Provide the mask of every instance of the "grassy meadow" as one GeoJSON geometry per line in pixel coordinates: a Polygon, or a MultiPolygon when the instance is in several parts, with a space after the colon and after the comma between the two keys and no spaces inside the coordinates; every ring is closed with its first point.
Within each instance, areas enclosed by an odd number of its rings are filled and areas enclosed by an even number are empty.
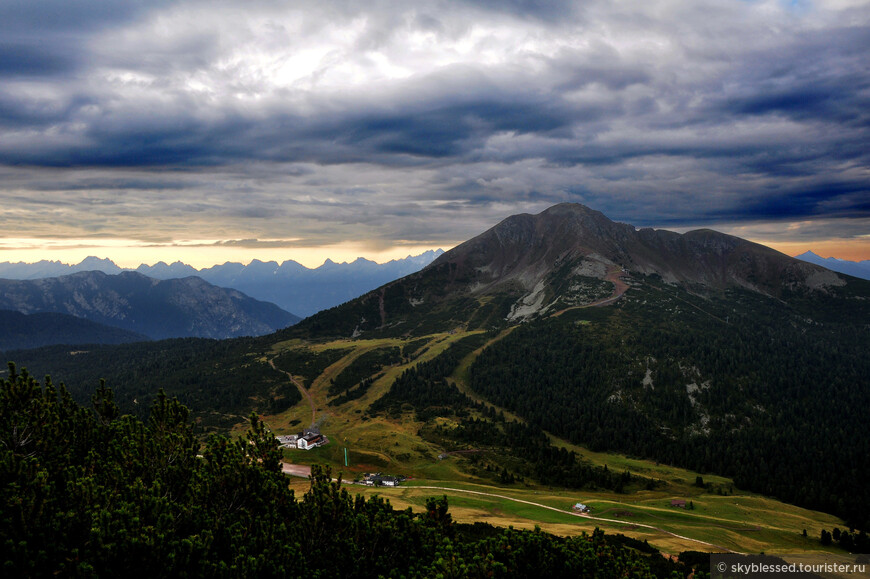
{"type": "MultiPolygon", "coordinates": [[[[406,369],[436,357],[456,341],[471,334],[459,328],[453,332],[434,334],[400,363],[384,369],[361,398],[330,407],[328,389],[331,381],[363,354],[379,348],[406,346],[409,342],[401,339],[339,340],[311,345],[297,340],[274,344],[271,357],[290,349],[304,348],[315,354],[329,350],[347,350],[346,354],[330,365],[306,388],[316,406],[316,423],[331,442],[310,451],[284,450],[285,461],[301,465],[324,464],[349,482],[369,471],[409,477],[397,488],[348,485],[349,493],[366,495],[381,494],[397,508],[424,509],[426,497],[447,495],[454,520],[461,522],[485,521],[492,524],[527,529],[539,526],[546,531],[567,537],[598,528],[644,540],[670,554],[687,550],[756,553],[840,552],[833,546],[823,548],[818,539],[822,529],[845,526],[837,517],[797,507],[735,488],[731,479],[703,473],[704,488],[696,485],[698,473],[645,460],[614,454],[593,452],[551,436],[551,443],[573,451],[589,462],[617,472],[626,471],[662,482],[653,490],[631,487],[625,494],[599,490],[566,490],[526,481],[504,486],[482,476],[466,455],[455,454],[439,459],[444,450],[419,436],[422,425],[411,410],[398,419],[367,415],[366,408],[389,390],[393,381],[406,369]],[[590,518],[571,514],[571,506],[580,501],[594,508],[590,518]],[[693,508],[671,507],[671,499],[681,499],[693,508]],[[344,465],[346,447],[349,461],[344,465]]],[[[311,411],[306,398],[283,413],[262,417],[274,434],[290,434],[310,425],[311,411]]],[[[482,348],[465,357],[450,379],[461,391],[480,401],[467,386],[468,369],[482,348]]],[[[300,495],[308,488],[308,480],[291,477],[290,484],[300,495]]]]}

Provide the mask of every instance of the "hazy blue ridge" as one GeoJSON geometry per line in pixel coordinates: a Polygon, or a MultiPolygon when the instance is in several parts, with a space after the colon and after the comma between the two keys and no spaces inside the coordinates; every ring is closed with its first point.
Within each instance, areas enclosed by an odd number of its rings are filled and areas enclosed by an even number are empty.
{"type": "Polygon", "coordinates": [[[831,257],[824,258],[810,251],[808,251],[800,255],[796,256],[797,259],[818,265],[839,273],[842,273],[870,281],[870,260],[864,260],[859,262],[849,261],[831,257]]]}
{"type": "MultiPolygon", "coordinates": [[[[233,261],[199,270],[181,262],[140,265],[135,271],[146,276],[161,280],[177,279],[196,276],[215,286],[235,289],[255,299],[272,303],[284,310],[303,317],[348,301],[382,285],[418,271],[442,254],[444,250],[438,249],[381,264],[362,258],[349,263],[337,263],[327,259],[322,266],[311,269],[291,260],[282,262],[253,260],[248,266],[233,261]]],[[[110,260],[89,257],[76,265],[69,265],[56,261],[41,261],[33,264],[0,262],[0,278],[15,280],[31,280],[63,276],[83,271],[101,271],[108,274],[116,274],[124,271],[110,260]]]]}

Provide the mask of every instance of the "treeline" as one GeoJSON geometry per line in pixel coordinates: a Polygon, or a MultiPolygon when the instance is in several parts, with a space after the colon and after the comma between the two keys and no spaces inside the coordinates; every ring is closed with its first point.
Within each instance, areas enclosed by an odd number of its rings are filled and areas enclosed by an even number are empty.
{"type": "Polygon", "coordinates": [[[12,366],[0,385],[0,541],[4,551],[3,576],[26,577],[62,576],[233,577],[530,577],[653,577],[653,565],[661,576],[687,576],[689,567],[663,562],[656,554],[643,554],[610,541],[601,531],[566,539],[543,533],[455,525],[449,513],[446,497],[427,500],[425,512],[397,511],[382,497],[352,497],[330,473],[313,466],[310,490],[298,501],[280,471],[280,453],[273,436],[253,414],[247,437],[235,441],[215,434],[201,448],[192,431],[187,408],[162,393],[152,405],[148,422],[121,413],[109,388],[99,387],[89,409],[75,403],[66,388],[40,384],[12,366]]]}
{"type": "Polygon", "coordinates": [[[732,476],[738,486],[810,508],[837,514],[859,528],[870,524],[870,462],[870,438],[866,437],[865,410],[870,404],[870,334],[863,320],[838,317],[825,310],[825,301],[812,302],[822,322],[810,317],[810,307],[798,311],[784,303],[748,292],[735,291],[722,298],[703,299],[664,284],[632,289],[615,308],[578,311],[522,326],[483,352],[470,368],[472,390],[548,431],[592,449],[624,452],[700,471],[732,476]]]}
{"type": "MultiPolygon", "coordinates": [[[[551,445],[547,436],[541,429],[527,424],[504,420],[503,415],[495,415],[493,420],[463,418],[455,428],[436,426],[423,433],[431,440],[436,441],[453,450],[473,446],[491,450],[487,457],[507,470],[499,480],[506,483],[514,482],[516,476],[533,479],[547,485],[575,489],[606,489],[621,493],[627,491],[630,485],[651,490],[660,485],[658,481],[633,475],[627,470],[620,473],[611,472],[607,466],[599,467],[579,459],[575,452],[551,445]]],[[[475,455],[470,455],[472,463],[477,463],[475,455]]]]}
{"type": "Polygon", "coordinates": [[[274,358],[274,362],[277,367],[296,376],[302,376],[305,388],[310,388],[314,380],[324,372],[326,368],[337,362],[352,350],[348,348],[340,349],[330,349],[318,352],[305,348],[297,348],[283,352],[274,358]]]}
{"type": "Polygon", "coordinates": [[[393,347],[378,348],[364,353],[355,359],[334,378],[329,383],[328,396],[338,396],[357,386],[364,380],[372,377],[383,368],[403,361],[399,347],[393,347]]]}
{"type": "Polygon", "coordinates": [[[820,536],[820,541],[823,546],[828,546],[834,544],[851,553],[862,554],[870,553],[870,536],[863,530],[857,532],[853,529],[850,531],[842,531],[838,528],[833,528],[833,531],[822,530],[820,536]]]}
{"type": "Polygon", "coordinates": [[[263,412],[273,412],[293,405],[302,400],[298,390],[280,373],[262,361],[272,345],[266,338],[242,338],[223,340],[184,338],[111,346],[93,346],[81,347],[57,346],[7,353],[33,375],[42,376],[50,374],[66,384],[73,398],[80,403],[88,403],[94,387],[102,378],[115,393],[115,401],[124,412],[146,419],[149,413],[149,402],[161,388],[195,411],[195,417],[205,430],[226,430],[241,421],[254,409],[263,412]]]}
{"type": "MultiPolygon", "coordinates": [[[[447,380],[464,357],[484,344],[489,336],[479,334],[457,341],[438,357],[405,371],[393,384],[388,392],[369,407],[369,414],[387,413],[396,417],[406,410],[414,410],[417,421],[426,422],[440,416],[451,416],[460,422],[457,427],[428,426],[421,430],[421,435],[449,450],[485,449],[491,451],[488,455],[497,465],[500,482],[511,483],[524,478],[532,478],[545,484],[570,488],[602,488],[623,492],[629,484],[635,483],[650,488],[656,488],[656,481],[633,476],[628,472],[614,473],[605,467],[598,467],[579,460],[575,453],[552,445],[547,435],[540,427],[505,419],[504,415],[485,404],[473,401],[447,380]]],[[[472,455],[472,463],[477,459],[472,455]]]]}
{"type": "Polygon", "coordinates": [[[398,416],[406,406],[416,411],[419,420],[423,421],[440,413],[464,412],[465,408],[475,405],[473,401],[449,383],[448,379],[464,357],[483,345],[488,339],[487,334],[481,333],[465,337],[453,343],[442,353],[431,360],[420,363],[402,373],[394,382],[388,392],[369,407],[368,414],[386,413],[398,416]]]}

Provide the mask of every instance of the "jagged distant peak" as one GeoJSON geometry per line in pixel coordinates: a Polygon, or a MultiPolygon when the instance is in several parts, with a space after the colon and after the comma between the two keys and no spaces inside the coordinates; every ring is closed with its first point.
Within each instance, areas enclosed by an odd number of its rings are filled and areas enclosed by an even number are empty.
{"type": "Polygon", "coordinates": [[[798,258],[797,259],[813,257],[821,259],[826,259],[828,258],[824,258],[818,254],[817,254],[811,250],[808,250],[803,253],[794,257],[798,258]]]}
{"type": "Polygon", "coordinates": [[[858,261],[853,261],[832,257],[823,258],[810,250],[800,255],[796,256],[796,259],[815,264],[836,272],[864,279],[870,279],[870,260],[858,261]]]}
{"type": "Polygon", "coordinates": [[[111,259],[107,258],[100,258],[96,256],[88,256],[82,260],[79,265],[83,265],[95,263],[103,264],[108,265],[113,265],[117,266],[111,259]]]}

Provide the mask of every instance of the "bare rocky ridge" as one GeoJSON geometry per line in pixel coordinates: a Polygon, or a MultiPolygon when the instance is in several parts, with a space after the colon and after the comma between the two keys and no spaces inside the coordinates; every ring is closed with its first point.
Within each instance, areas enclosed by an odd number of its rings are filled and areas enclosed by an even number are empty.
{"type": "Polygon", "coordinates": [[[798,260],[759,244],[704,228],[683,234],[614,222],[601,213],[582,205],[565,203],[554,206],[536,215],[522,214],[509,217],[487,231],[441,255],[421,271],[390,283],[351,302],[315,316],[301,327],[353,337],[370,330],[415,332],[423,328],[488,327],[499,321],[522,321],[538,316],[555,314],[573,307],[614,303],[630,284],[643,283],[644,276],[653,275],[700,295],[736,287],[778,298],[796,294],[827,294],[846,284],[846,278],[822,267],[798,260]]]}
{"type": "Polygon", "coordinates": [[[643,229],[612,221],[601,213],[578,204],[565,203],[552,207],[537,215],[523,214],[509,217],[488,231],[450,250],[434,261],[430,268],[445,264],[452,264],[476,278],[472,291],[479,292],[490,290],[497,286],[515,282],[530,292],[562,263],[576,262],[577,273],[602,279],[609,267],[618,266],[629,272],[660,275],[666,282],[720,289],[735,285],[777,297],[786,289],[823,290],[846,283],[839,275],[824,268],[792,258],[765,246],[708,229],[703,229],[680,234],[665,230],[643,229]]]}

